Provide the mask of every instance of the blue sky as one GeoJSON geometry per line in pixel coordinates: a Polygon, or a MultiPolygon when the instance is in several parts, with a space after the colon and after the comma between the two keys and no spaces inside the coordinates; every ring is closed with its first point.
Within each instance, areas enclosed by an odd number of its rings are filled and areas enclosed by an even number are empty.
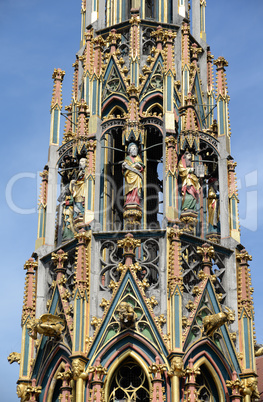
{"type": "MultiPolygon", "coordinates": [[[[0,0],[0,44],[2,59],[0,67],[1,87],[1,134],[2,132],[0,211],[1,232],[0,237],[2,248],[1,256],[2,290],[2,313],[0,339],[0,373],[1,401],[12,402],[16,400],[16,382],[18,378],[19,368],[17,364],[9,365],[7,357],[11,351],[20,352],[21,332],[20,324],[25,272],[22,267],[34,250],[37,227],[37,216],[36,211],[39,192],[39,181],[38,174],[47,162],[50,118],[49,110],[53,85],[51,77],[54,68],[60,67],[66,71],[63,86],[63,106],[70,104],[73,72],[72,66],[80,41],[80,14],[81,0],[45,0],[16,0],[8,1],[0,0]],[[36,212],[19,214],[18,208],[36,212]],[[12,178],[19,178],[21,173],[25,178],[16,181],[13,187],[12,178]],[[5,197],[11,187],[11,196],[5,197]]],[[[263,228],[262,211],[263,207],[262,126],[261,121],[263,80],[262,76],[263,58],[262,50],[263,34],[262,26],[263,2],[259,0],[207,0],[207,41],[215,58],[223,55],[228,61],[227,75],[230,100],[230,118],[232,134],[232,155],[238,164],[237,173],[239,185],[241,230],[242,234],[241,242],[253,257],[251,264],[252,285],[255,289],[254,299],[255,303],[257,341],[263,344],[263,327],[261,297],[263,282],[261,263],[263,228]]],[[[62,118],[62,131],[65,124],[62,118]]]]}

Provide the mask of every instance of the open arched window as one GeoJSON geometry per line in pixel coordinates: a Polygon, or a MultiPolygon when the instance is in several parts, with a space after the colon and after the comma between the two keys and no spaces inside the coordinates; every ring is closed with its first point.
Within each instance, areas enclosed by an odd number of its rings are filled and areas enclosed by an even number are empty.
{"type": "Polygon", "coordinates": [[[150,396],[149,385],[147,377],[144,371],[139,364],[132,359],[128,358],[118,367],[112,379],[110,387],[109,397],[108,402],[121,401],[138,401],[149,402],[150,400],[150,396]]]}
{"type": "Polygon", "coordinates": [[[198,400],[204,402],[219,402],[220,398],[219,395],[218,388],[211,373],[208,369],[205,364],[200,365],[201,374],[196,377],[196,382],[198,386],[197,388],[198,390],[198,400]]]}

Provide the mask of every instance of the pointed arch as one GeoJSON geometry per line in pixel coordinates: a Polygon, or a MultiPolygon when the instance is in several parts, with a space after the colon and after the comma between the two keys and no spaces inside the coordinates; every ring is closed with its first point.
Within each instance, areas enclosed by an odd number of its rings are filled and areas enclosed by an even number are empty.
{"type": "MultiPolygon", "coordinates": [[[[43,391],[43,397],[42,402],[51,402],[52,398],[57,382],[56,378],[58,373],[64,369],[66,363],[71,364],[69,358],[69,354],[70,356],[69,350],[62,345],[57,345],[50,353],[46,358],[43,366],[37,369],[39,376],[37,380],[38,385],[42,386],[43,391]]],[[[35,372],[36,368],[35,366],[34,370],[35,372]]]]}
{"type": "Polygon", "coordinates": [[[158,102],[156,102],[149,106],[146,111],[146,116],[151,115],[155,116],[156,115],[160,116],[161,118],[163,115],[163,109],[162,105],[158,102]]]}
{"type": "Polygon", "coordinates": [[[102,107],[101,116],[102,114],[102,119],[110,114],[113,108],[114,107],[118,107],[126,113],[127,113],[128,108],[128,104],[126,99],[120,95],[119,95],[113,94],[115,95],[111,95],[103,104],[102,107]]]}
{"type": "MultiPolygon", "coordinates": [[[[226,399],[227,402],[229,401],[229,396],[228,391],[226,385],[226,381],[231,379],[233,368],[229,364],[225,357],[222,353],[216,346],[206,339],[204,339],[195,344],[187,350],[184,361],[186,367],[190,358],[191,358],[193,362],[194,368],[199,368],[204,364],[206,368],[215,382],[218,392],[220,402],[226,399]]],[[[241,368],[235,366],[235,370],[239,373],[241,368]]]]}
{"type": "Polygon", "coordinates": [[[57,379],[58,374],[65,369],[65,362],[62,360],[59,365],[55,367],[51,375],[50,376],[49,381],[47,385],[46,390],[47,392],[45,393],[44,400],[46,402],[53,402],[53,397],[55,392],[58,385],[58,381],[60,381],[62,386],[62,381],[57,379]]]}
{"type": "Polygon", "coordinates": [[[118,105],[114,105],[114,106],[110,111],[108,115],[109,118],[123,118],[125,113],[125,111],[122,107],[118,105]]]}
{"type": "Polygon", "coordinates": [[[130,359],[136,362],[140,367],[144,373],[147,379],[148,383],[149,391],[149,395],[151,395],[151,378],[148,370],[148,366],[143,358],[136,352],[133,350],[129,349],[124,351],[123,352],[120,356],[119,355],[117,360],[116,358],[108,368],[108,374],[104,385],[105,389],[106,400],[108,400],[110,394],[111,388],[112,383],[114,379],[114,377],[117,373],[118,370],[122,365],[123,364],[130,359]]]}
{"type": "MultiPolygon", "coordinates": [[[[213,385],[216,389],[218,398],[216,398],[216,393],[212,392],[215,401],[224,401],[227,390],[224,386],[224,381],[222,384],[222,379],[220,379],[220,378],[214,367],[207,358],[206,356],[202,356],[194,365],[194,368],[199,368],[201,372],[200,377],[202,376],[206,378],[207,382],[209,379],[209,385],[211,390],[213,390],[213,385]],[[212,378],[208,378],[209,376],[205,372],[205,367],[210,376],[212,378]]],[[[199,379],[197,378],[196,382],[198,383],[199,379]]]]}
{"type": "Polygon", "coordinates": [[[142,115],[145,113],[149,112],[153,106],[154,105],[158,105],[163,111],[163,97],[161,93],[156,92],[145,97],[143,101],[141,102],[140,107],[140,114],[142,115]]]}

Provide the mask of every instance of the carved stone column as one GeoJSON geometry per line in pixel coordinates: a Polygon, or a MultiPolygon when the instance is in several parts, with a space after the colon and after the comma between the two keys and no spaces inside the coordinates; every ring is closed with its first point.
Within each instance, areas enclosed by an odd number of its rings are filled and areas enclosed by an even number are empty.
{"type": "Polygon", "coordinates": [[[241,401],[242,397],[241,393],[244,386],[242,382],[238,377],[236,372],[234,371],[232,374],[232,380],[230,381],[226,381],[226,386],[232,390],[232,394],[230,397],[232,402],[237,402],[241,401]]]}
{"type": "Polygon", "coordinates": [[[92,373],[92,378],[90,383],[91,385],[90,398],[91,402],[99,402],[103,400],[102,395],[103,391],[103,387],[104,381],[103,383],[103,378],[107,373],[107,369],[103,367],[100,363],[100,359],[97,359],[94,366],[89,367],[88,370],[89,373],[92,373]]]}
{"type": "Polygon", "coordinates": [[[171,393],[172,395],[171,402],[180,402],[181,397],[180,392],[180,377],[182,377],[186,374],[183,368],[183,360],[182,356],[177,355],[173,355],[172,357],[171,355],[171,370],[169,370],[168,374],[171,379],[171,393]]]}
{"type": "Polygon", "coordinates": [[[41,393],[42,387],[40,386],[36,386],[36,379],[32,379],[32,380],[29,384],[25,383],[18,383],[17,388],[17,394],[21,401],[21,402],[25,402],[28,401],[33,402],[37,401],[39,396],[41,393]]]}
{"type": "Polygon", "coordinates": [[[73,377],[72,372],[70,369],[70,366],[67,362],[65,366],[65,371],[58,374],[57,379],[61,379],[62,381],[62,385],[60,389],[61,391],[59,398],[60,402],[68,402],[71,400],[72,396],[72,388],[70,382],[72,378],[73,377]]]}
{"type": "Polygon", "coordinates": [[[254,352],[253,335],[253,319],[254,313],[252,293],[253,293],[253,288],[251,288],[251,278],[249,266],[249,262],[252,258],[245,249],[240,250],[242,251],[236,253],[237,265],[238,311],[238,319],[239,329],[240,333],[244,333],[242,337],[239,337],[240,351],[243,355],[242,363],[243,369],[247,374],[253,373],[256,369],[254,352]],[[249,328],[245,332],[244,328],[249,328]],[[245,310],[245,314],[241,313],[245,310]]]}
{"type": "Polygon", "coordinates": [[[243,378],[243,382],[244,386],[242,390],[242,394],[244,395],[244,402],[250,402],[255,400],[259,400],[260,396],[260,395],[258,391],[258,385],[257,387],[258,382],[257,378],[252,374],[253,375],[246,377],[248,378],[243,378]]]}
{"type": "Polygon", "coordinates": [[[71,315],[71,305],[69,301],[71,295],[69,291],[67,290],[65,285],[66,281],[66,276],[65,278],[66,270],[65,263],[68,259],[68,254],[66,253],[61,249],[56,253],[52,253],[52,254],[51,258],[53,262],[55,267],[54,270],[56,274],[56,277],[57,287],[60,294],[63,307],[64,311],[66,314],[66,320],[72,336],[72,323],[73,321],[71,315]]]}
{"type": "Polygon", "coordinates": [[[118,248],[123,248],[124,252],[123,251],[123,255],[125,259],[125,265],[127,266],[131,266],[133,262],[135,255],[135,249],[140,246],[141,242],[140,240],[134,239],[133,235],[130,233],[124,236],[126,237],[123,239],[118,241],[118,248]]]}
{"type": "Polygon", "coordinates": [[[211,274],[212,262],[212,258],[213,258],[215,254],[214,251],[214,247],[209,245],[208,243],[204,243],[201,247],[197,247],[197,253],[202,256],[202,267],[204,274],[208,275],[209,277],[211,274]]]}
{"type": "Polygon", "coordinates": [[[153,388],[152,397],[152,402],[162,402],[165,400],[163,396],[163,390],[162,385],[163,387],[163,381],[162,376],[163,372],[167,370],[166,366],[164,364],[160,364],[160,362],[159,357],[156,357],[156,363],[154,363],[150,366],[149,367],[149,373],[154,375],[154,378],[152,378],[152,384],[153,388]]]}
{"type": "Polygon", "coordinates": [[[86,378],[85,367],[88,360],[88,359],[83,356],[71,356],[72,362],[72,368],[73,378],[76,382],[76,401],[74,402],[84,402],[84,381],[86,378]]]}
{"type": "Polygon", "coordinates": [[[196,376],[200,374],[200,370],[199,368],[195,369],[193,366],[193,360],[191,359],[189,360],[189,364],[187,367],[185,372],[187,377],[187,382],[185,388],[185,392],[187,401],[191,402],[195,402],[198,398],[197,391],[196,376]]]}
{"type": "Polygon", "coordinates": [[[56,253],[52,253],[52,257],[51,258],[54,263],[55,267],[56,277],[57,281],[59,282],[66,271],[66,269],[64,266],[64,262],[67,261],[68,257],[67,253],[66,253],[61,249],[56,253]]]}

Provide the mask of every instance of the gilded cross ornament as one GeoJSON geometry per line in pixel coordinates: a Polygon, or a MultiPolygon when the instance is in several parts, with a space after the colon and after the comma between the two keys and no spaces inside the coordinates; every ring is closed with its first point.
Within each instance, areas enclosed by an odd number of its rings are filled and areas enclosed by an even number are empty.
{"type": "Polygon", "coordinates": [[[228,66],[228,63],[224,57],[221,56],[215,60],[214,63],[218,68],[223,68],[228,66]]]}
{"type": "Polygon", "coordinates": [[[191,46],[192,56],[193,61],[196,61],[197,63],[198,59],[198,54],[202,53],[203,52],[202,48],[198,48],[197,44],[195,43],[191,46]]]}
{"type": "Polygon", "coordinates": [[[49,172],[47,167],[46,169],[43,170],[43,172],[40,172],[39,175],[42,179],[43,181],[47,181],[48,180],[48,176],[49,172]]]}
{"type": "Polygon", "coordinates": [[[32,271],[33,272],[38,267],[38,263],[36,261],[35,262],[33,258],[29,258],[28,262],[27,260],[26,263],[24,265],[24,269],[28,271],[32,271]]]}
{"type": "Polygon", "coordinates": [[[204,243],[201,247],[197,247],[197,254],[199,254],[202,258],[202,266],[204,273],[205,274],[210,276],[211,274],[212,260],[214,257],[215,256],[214,247],[209,245],[208,243],[204,243]]]}
{"type": "Polygon", "coordinates": [[[180,228],[179,225],[179,221],[177,225],[176,223],[172,228],[168,228],[167,233],[168,231],[168,237],[170,240],[171,241],[179,240],[180,236],[184,233],[183,232],[180,228]]]}
{"type": "Polygon", "coordinates": [[[84,228],[83,230],[82,228],[79,232],[74,235],[74,239],[75,238],[78,240],[79,244],[86,242],[89,240],[91,240],[91,233],[89,232],[90,233],[85,232],[84,228]]]}

